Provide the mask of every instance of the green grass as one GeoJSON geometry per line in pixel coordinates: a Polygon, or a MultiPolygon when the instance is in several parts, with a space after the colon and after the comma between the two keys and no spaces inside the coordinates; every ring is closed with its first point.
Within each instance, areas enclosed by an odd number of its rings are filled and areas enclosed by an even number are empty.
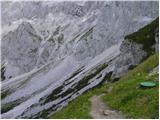
{"type": "Polygon", "coordinates": [[[91,118],[90,113],[91,104],[89,100],[93,95],[105,93],[107,95],[103,96],[103,101],[109,106],[115,109],[122,111],[127,118],[158,118],[158,89],[158,81],[155,81],[157,85],[155,88],[144,89],[140,88],[139,89],[139,84],[141,81],[145,81],[149,80],[150,81],[154,81],[158,76],[158,74],[151,76],[146,78],[146,77],[151,70],[158,65],[158,55],[154,55],[150,57],[145,61],[134,69],[129,71],[128,73],[117,82],[113,83],[102,84],[101,86],[96,87],[81,95],[74,100],[70,102],[67,106],[50,117],[50,119],[87,119],[91,118]],[[111,92],[107,93],[107,90],[111,85],[113,88],[111,92]]]}
{"type": "Polygon", "coordinates": [[[150,57],[144,62],[134,69],[130,71],[116,83],[112,84],[113,89],[111,93],[109,93],[103,97],[103,101],[108,105],[113,108],[121,111],[125,114],[127,118],[158,118],[159,100],[158,102],[159,95],[158,91],[159,91],[158,81],[155,81],[155,79],[158,78],[158,74],[155,74],[157,75],[147,77],[150,70],[151,70],[158,65],[158,55],[154,55],[150,57]],[[139,83],[143,81],[154,81],[156,82],[157,86],[153,88],[143,89],[139,87],[139,83]]]}
{"type": "Polygon", "coordinates": [[[90,98],[91,97],[96,94],[100,94],[106,91],[107,87],[108,86],[103,86],[105,85],[94,88],[83,94],[79,96],[74,100],[70,102],[69,103],[66,107],[61,110],[50,117],[50,119],[91,119],[91,116],[89,115],[91,104],[89,100],[90,98]]]}
{"type": "Polygon", "coordinates": [[[59,112],[52,116],[50,117],[53,119],[59,119],[57,118],[62,119],[75,119],[82,118],[86,119],[91,117],[88,115],[89,110],[90,110],[88,106],[90,106],[90,102],[88,100],[90,96],[89,94],[84,94],[86,95],[83,95],[74,100],[75,101],[70,102],[68,106],[63,109],[59,112]]]}
{"type": "Polygon", "coordinates": [[[143,49],[149,54],[147,55],[150,55],[155,51],[152,47],[152,45],[154,45],[156,41],[155,42],[155,38],[156,30],[158,30],[159,24],[159,17],[157,18],[149,24],[142,28],[138,30],[138,31],[126,36],[125,39],[131,41],[131,42],[135,42],[139,44],[142,44],[143,45],[143,49]]]}

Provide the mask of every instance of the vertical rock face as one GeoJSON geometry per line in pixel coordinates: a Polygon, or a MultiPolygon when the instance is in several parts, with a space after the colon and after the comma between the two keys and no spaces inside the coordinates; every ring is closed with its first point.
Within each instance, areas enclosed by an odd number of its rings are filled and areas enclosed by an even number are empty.
{"type": "MultiPolygon", "coordinates": [[[[125,36],[136,31],[149,23],[158,16],[158,2],[105,2],[101,1],[75,2],[53,2],[2,2],[2,61],[4,64],[2,72],[4,81],[2,83],[2,118],[46,118],[50,113],[55,112],[66,105],[70,101],[87,90],[99,84],[105,80],[109,80],[111,78],[118,78],[125,74],[131,65],[136,65],[141,61],[143,57],[147,56],[147,52],[143,49],[144,45],[129,40],[123,41],[124,37],[125,36]]],[[[156,36],[156,44],[157,42],[157,33],[156,36]]]]}

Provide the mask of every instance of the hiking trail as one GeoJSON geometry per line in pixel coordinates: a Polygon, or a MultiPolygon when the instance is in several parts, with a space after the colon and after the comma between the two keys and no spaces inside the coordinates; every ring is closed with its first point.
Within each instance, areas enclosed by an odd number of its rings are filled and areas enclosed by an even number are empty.
{"type": "Polygon", "coordinates": [[[125,118],[122,114],[121,112],[114,110],[113,110],[107,106],[105,104],[101,99],[102,96],[106,94],[102,94],[100,95],[94,95],[94,96],[90,98],[91,104],[91,110],[90,114],[93,119],[121,119],[125,118]]]}

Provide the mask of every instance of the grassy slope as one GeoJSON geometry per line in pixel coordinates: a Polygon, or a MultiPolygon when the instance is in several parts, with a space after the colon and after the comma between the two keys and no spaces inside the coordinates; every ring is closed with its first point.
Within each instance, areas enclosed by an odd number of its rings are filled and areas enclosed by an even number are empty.
{"type": "Polygon", "coordinates": [[[69,105],[64,108],[63,109],[52,116],[51,117],[52,119],[61,118],[61,119],[66,118],[71,118],[69,119],[77,118],[81,118],[83,119],[92,117],[89,115],[91,104],[90,106],[89,98],[95,94],[99,94],[106,93],[107,89],[111,86],[113,86],[113,89],[111,93],[107,93],[103,98],[104,102],[108,105],[115,109],[121,110],[126,116],[126,117],[133,118],[154,118],[158,117],[158,84],[157,80],[157,87],[148,89],[144,89],[138,88],[139,82],[148,80],[153,81],[156,77],[157,79],[158,75],[156,75],[146,78],[150,70],[151,70],[156,66],[158,65],[158,55],[153,55],[141,64],[134,69],[130,71],[122,78],[117,82],[108,84],[105,84],[96,88],[94,88],[85,93],[69,103],[69,105]]]}
{"type": "Polygon", "coordinates": [[[150,70],[151,70],[156,66],[158,65],[158,55],[154,55],[152,56],[137,67],[129,72],[117,82],[113,84],[112,85],[113,89],[112,92],[103,97],[104,102],[108,105],[113,108],[121,111],[125,114],[127,118],[158,118],[158,112],[159,114],[158,107],[158,97],[159,93],[157,92],[159,91],[158,86],[158,75],[151,76],[147,77],[150,70]],[[155,81],[157,84],[157,86],[153,88],[145,89],[139,88],[139,83],[143,81],[155,81]]]}

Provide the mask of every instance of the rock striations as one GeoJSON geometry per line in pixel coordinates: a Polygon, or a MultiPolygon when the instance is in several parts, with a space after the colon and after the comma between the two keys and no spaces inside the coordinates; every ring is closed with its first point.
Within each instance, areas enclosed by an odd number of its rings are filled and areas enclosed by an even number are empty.
{"type": "MultiPolygon", "coordinates": [[[[144,44],[130,37],[124,37],[139,30],[151,22],[158,17],[158,2],[119,2],[115,1],[111,2],[96,1],[74,2],[54,2],[50,1],[46,2],[38,1],[40,2],[2,2],[2,62],[3,64],[1,68],[2,72],[2,109],[2,118],[47,118],[50,114],[55,112],[66,106],[68,102],[80,95],[87,90],[98,85],[104,81],[114,81],[122,76],[131,68],[139,63],[148,56],[148,52],[144,44]]],[[[154,32],[153,30],[154,36],[151,46],[149,46],[150,50],[156,50],[158,53],[158,26],[154,32]]],[[[147,33],[148,37],[147,40],[151,40],[151,35],[147,33]]]]}

